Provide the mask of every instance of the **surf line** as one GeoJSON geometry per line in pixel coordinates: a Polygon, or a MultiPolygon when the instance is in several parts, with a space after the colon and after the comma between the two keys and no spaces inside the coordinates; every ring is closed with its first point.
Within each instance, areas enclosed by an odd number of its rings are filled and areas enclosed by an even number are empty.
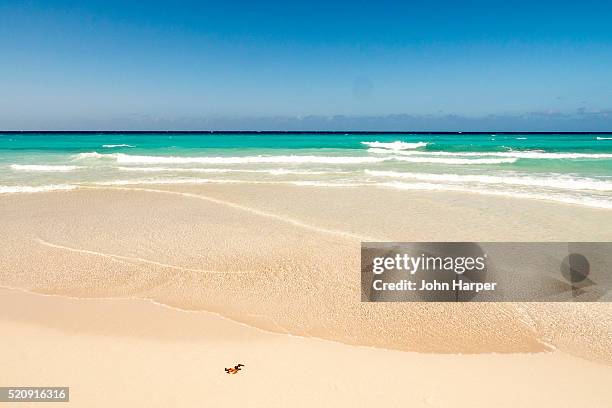
{"type": "Polygon", "coordinates": [[[343,236],[361,241],[368,241],[372,242],[384,240],[344,231],[319,227],[308,224],[301,221],[285,217],[239,204],[198,194],[165,190],[133,187],[135,188],[119,187],[101,187],[81,186],[81,188],[96,189],[118,190],[131,191],[137,191],[175,195],[198,199],[244,211],[260,216],[274,219],[302,228],[314,231],[320,233],[343,236]]]}
{"type": "Polygon", "coordinates": [[[59,249],[72,252],[109,258],[115,261],[129,261],[138,263],[144,263],[160,267],[179,270],[187,272],[192,272],[212,274],[219,274],[223,275],[230,274],[241,274],[252,273],[252,271],[224,271],[206,270],[183,267],[175,265],[167,264],[143,258],[122,256],[122,255],[111,254],[85,249],[75,248],[52,243],[44,240],[38,237],[37,240],[41,245],[56,249],[59,249]]]}

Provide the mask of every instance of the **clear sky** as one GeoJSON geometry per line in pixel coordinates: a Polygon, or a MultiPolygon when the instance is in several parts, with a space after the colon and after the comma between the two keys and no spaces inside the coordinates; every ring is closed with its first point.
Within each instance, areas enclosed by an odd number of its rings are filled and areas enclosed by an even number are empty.
{"type": "Polygon", "coordinates": [[[326,129],[345,128],[415,130],[519,130],[612,130],[612,1],[385,1],[165,1],[0,1],[0,129],[326,129]]]}

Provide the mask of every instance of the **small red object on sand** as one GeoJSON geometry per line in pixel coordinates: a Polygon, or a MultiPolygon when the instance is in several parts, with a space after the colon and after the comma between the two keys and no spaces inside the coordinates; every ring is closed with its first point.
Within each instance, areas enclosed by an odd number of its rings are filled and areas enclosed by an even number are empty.
{"type": "Polygon", "coordinates": [[[243,364],[239,364],[231,368],[225,368],[226,373],[229,374],[236,374],[241,370],[242,369],[240,368],[245,366],[243,364]]]}

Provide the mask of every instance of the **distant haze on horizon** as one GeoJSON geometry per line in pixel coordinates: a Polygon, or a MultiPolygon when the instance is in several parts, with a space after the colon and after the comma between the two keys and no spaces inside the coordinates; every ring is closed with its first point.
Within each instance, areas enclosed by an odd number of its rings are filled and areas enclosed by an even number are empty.
{"type": "Polygon", "coordinates": [[[612,12],[612,3],[603,1],[561,2],[440,1],[424,3],[375,1],[233,2],[186,1],[179,4],[167,2],[71,1],[0,1],[0,130],[257,130],[520,131],[612,131],[612,27],[608,20],[612,12]]]}

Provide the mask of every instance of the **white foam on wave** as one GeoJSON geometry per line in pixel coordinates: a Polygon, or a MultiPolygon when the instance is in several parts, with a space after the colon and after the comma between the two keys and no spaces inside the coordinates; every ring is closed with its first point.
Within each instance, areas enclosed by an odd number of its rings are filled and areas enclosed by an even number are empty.
{"type": "Polygon", "coordinates": [[[81,168],[80,166],[62,165],[25,165],[13,164],[9,167],[15,171],[41,172],[70,172],[81,168]]]}
{"type": "Polygon", "coordinates": [[[612,137],[598,137],[595,139],[600,140],[612,140],[612,137]]]}
{"type": "Polygon", "coordinates": [[[368,146],[372,148],[381,148],[391,150],[402,150],[415,149],[427,146],[429,144],[426,142],[416,142],[412,143],[400,141],[388,142],[381,142],[375,141],[371,142],[363,141],[360,143],[368,146]]]}
{"type": "Polygon", "coordinates": [[[118,170],[122,171],[143,172],[150,172],[154,173],[165,172],[194,173],[227,173],[231,172],[238,173],[265,173],[273,175],[316,175],[327,174],[331,172],[319,171],[301,170],[281,169],[283,168],[275,169],[262,169],[258,170],[240,169],[207,168],[191,168],[169,167],[129,167],[119,166],[118,170]]]}
{"type": "Polygon", "coordinates": [[[449,164],[452,165],[464,165],[487,164],[498,164],[513,163],[517,161],[517,158],[472,158],[474,159],[466,158],[451,158],[429,157],[418,157],[395,157],[394,159],[399,161],[415,163],[449,164]]]}
{"type": "Polygon", "coordinates": [[[525,137],[518,137],[514,139],[518,140],[527,140],[527,138],[525,137]]]}
{"type": "Polygon", "coordinates": [[[528,193],[513,191],[506,191],[479,189],[446,184],[430,183],[406,183],[395,181],[397,182],[382,183],[378,185],[403,190],[422,190],[460,192],[506,197],[510,198],[531,199],[546,201],[550,201],[562,203],[604,209],[612,209],[612,201],[610,200],[587,197],[580,197],[556,194],[548,194],[528,193]]]}
{"type": "Polygon", "coordinates": [[[240,180],[236,179],[215,179],[193,178],[183,178],[181,179],[156,179],[134,180],[117,180],[91,183],[94,185],[101,186],[118,186],[141,185],[174,185],[189,184],[193,185],[204,184],[235,184],[239,183],[246,184],[280,184],[302,186],[325,187],[354,187],[367,185],[363,183],[337,182],[311,181],[279,181],[275,182],[269,181],[240,180]]]}
{"type": "Polygon", "coordinates": [[[80,153],[71,157],[75,160],[90,159],[98,159],[107,158],[105,157],[111,158],[115,156],[112,154],[103,154],[93,151],[95,152],[88,152],[80,153]]]}
{"type": "Polygon", "coordinates": [[[422,181],[453,183],[505,184],[505,185],[548,188],[572,191],[586,190],[599,191],[612,191],[612,182],[591,179],[589,178],[573,178],[566,176],[534,177],[535,176],[501,176],[479,175],[439,174],[398,172],[392,171],[385,171],[365,170],[365,173],[372,176],[406,179],[410,179],[422,181]]]}
{"type": "Polygon", "coordinates": [[[385,149],[379,149],[369,148],[368,152],[376,154],[392,154],[412,156],[414,155],[423,156],[439,156],[462,157],[499,157],[523,159],[608,159],[612,158],[612,153],[569,153],[553,152],[531,151],[488,152],[456,152],[434,151],[397,151],[391,152],[385,149]]]}
{"type": "Polygon", "coordinates": [[[222,179],[186,178],[175,178],[171,179],[167,179],[123,180],[118,180],[99,182],[91,183],[100,186],[114,186],[137,185],[150,185],[161,184],[165,185],[178,184],[200,184],[217,183],[221,184],[230,183],[242,183],[242,180],[222,179]]]}
{"type": "MultiPolygon", "coordinates": [[[[361,164],[378,163],[393,160],[416,163],[461,164],[469,165],[476,164],[499,164],[516,162],[517,158],[512,157],[502,158],[470,158],[466,157],[454,158],[436,158],[437,152],[432,157],[424,152],[417,152],[413,155],[406,151],[391,151],[397,155],[383,157],[361,156],[302,156],[298,155],[276,156],[246,156],[212,157],[156,156],[129,155],[120,153],[113,154],[85,153],[78,154],[74,159],[91,158],[108,158],[115,159],[117,163],[127,165],[150,164],[210,164],[214,165],[221,164],[229,165],[234,164],[361,164]]],[[[368,149],[376,154],[381,150],[388,154],[386,149],[368,149]]],[[[277,172],[288,174],[291,170],[277,172]]],[[[155,170],[141,170],[143,171],[159,171],[155,170]]],[[[152,166],[146,169],[154,169],[152,166]]]]}
{"type": "Polygon", "coordinates": [[[274,156],[241,156],[219,157],[195,157],[173,156],[150,156],[130,155],[118,153],[111,155],[102,155],[102,158],[107,156],[115,158],[118,163],[123,164],[229,164],[247,164],[268,163],[272,164],[287,163],[299,164],[303,163],[326,164],[352,164],[375,163],[384,161],[388,159],[365,156],[306,156],[296,155],[274,156]]]}
{"type": "Polygon", "coordinates": [[[64,190],[72,190],[78,188],[73,185],[54,185],[32,186],[0,186],[0,194],[25,193],[32,193],[53,191],[64,190]]]}
{"type": "Polygon", "coordinates": [[[203,168],[183,168],[161,167],[127,167],[119,166],[118,170],[122,171],[139,172],[143,172],[147,173],[151,172],[155,173],[160,172],[175,172],[198,173],[227,173],[233,171],[232,169],[203,168]]]}
{"type": "MultiPolygon", "coordinates": [[[[148,156],[128,155],[119,153],[106,155],[93,155],[84,157],[113,158],[120,164],[309,164],[360,164],[377,163],[390,160],[396,160],[417,163],[462,164],[499,164],[516,162],[516,158],[493,159],[489,158],[482,159],[454,158],[450,159],[430,157],[403,157],[337,156],[301,156],[297,155],[283,156],[245,156],[223,157],[192,157],[170,156],[148,156]]],[[[403,151],[394,151],[394,153],[408,153],[403,151]]],[[[383,149],[368,149],[372,150],[385,150],[383,149]]]]}
{"type": "Polygon", "coordinates": [[[127,144],[126,144],[105,144],[101,146],[104,148],[112,148],[123,147],[127,147],[131,148],[135,146],[127,144]]]}

